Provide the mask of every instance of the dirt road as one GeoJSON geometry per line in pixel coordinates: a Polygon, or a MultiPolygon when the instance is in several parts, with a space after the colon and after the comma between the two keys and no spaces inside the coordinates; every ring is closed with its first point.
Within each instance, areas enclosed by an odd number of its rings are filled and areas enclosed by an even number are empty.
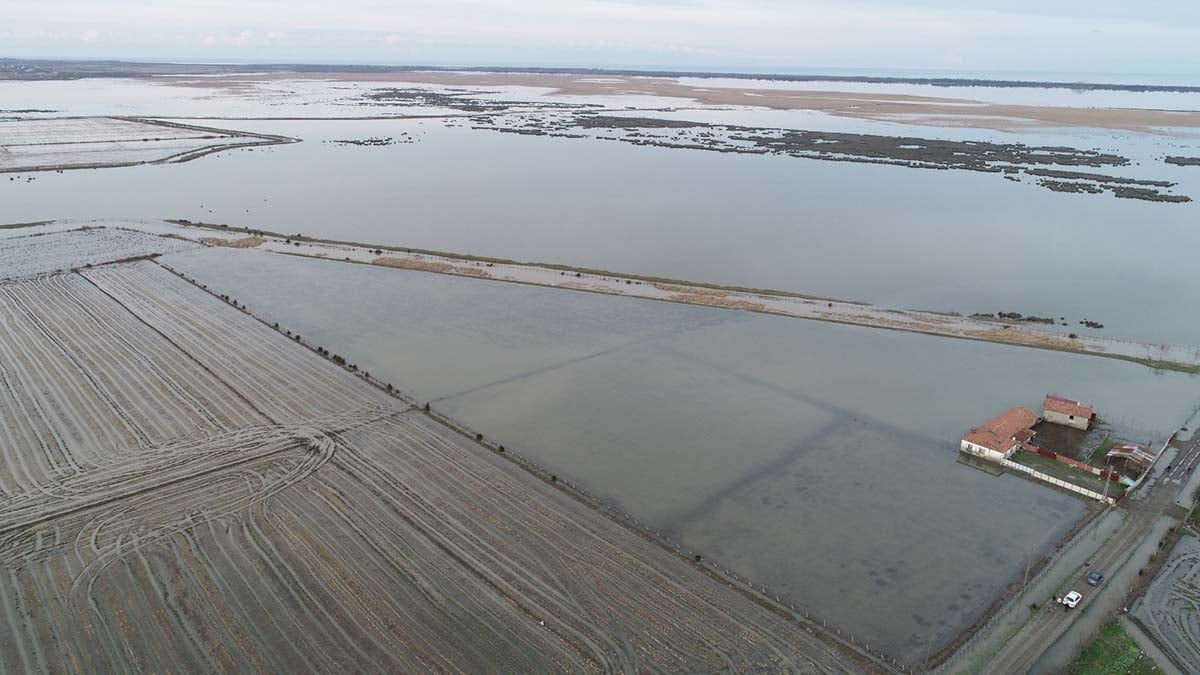
{"type": "Polygon", "coordinates": [[[1091,566],[1081,570],[1068,588],[1082,593],[1083,597],[1076,610],[1067,610],[1062,605],[1048,604],[1016,634],[992,660],[984,671],[985,675],[1032,672],[1040,656],[1055,644],[1087,606],[1103,593],[1120,593],[1128,589],[1104,586],[1097,588],[1086,585],[1086,575],[1093,570],[1100,570],[1111,578],[1118,569],[1131,562],[1138,563],[1130,558],[1151,534],[1152,525],[1161,516],[1178,514],[1175,501],[1190,472],[1200,461],[1200,435],[1196,435],[1177,454],[1171,462],[1169,472],[1166,466],[1155,467],[1155,475],[1140,493],[1124,500],[1119,507],[1128,510],[1129,516],[1123,525],[1095,555],[1091,566]]]}

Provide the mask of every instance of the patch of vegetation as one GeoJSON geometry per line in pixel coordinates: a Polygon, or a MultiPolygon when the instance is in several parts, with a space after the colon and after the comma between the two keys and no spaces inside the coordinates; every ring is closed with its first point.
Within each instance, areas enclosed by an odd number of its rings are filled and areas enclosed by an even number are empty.
{"type": "Polygon", "coordinates": [[[47,220],[45,221],[37,221],[18,223],[4,224],[0,225],[0,229],[11,229],[28,228],[46,225],[53,223],[53,220],[47,220]]]}
{"type": "Polygon", "coordinates": [[[1109,358],[1128,361],[1140,364],[1158,371],[1170,371],[1181,372],[1189,374],[1200,374],[1200,365],[1191,365],[1177,362],[1158,359],[1151,359],[1135,357],[1117,354],[1107,354],[1109,358]]]}
{"type": "Polygon", "coordinates": [[[994,313],[979,313],[971,314],[972,318],[985,319],[998,319],[1016,322],[1038,323],[1040,324],[1053,325],[1056,323],[1054,317],[1025,316],[1018,312],[1008,312],[1002,311],[994,313]]]}
{"type": "Polygon", "coordinates": [[[1109,450],[1116,445],[1116,440],[1109,438],[1105,438],[1098,446],[1087,459],[1088,463],[1094,466],[1105,468],[1107,463],[1107,454],[1109,450]]]}
{"type": "Polygon", "coordinates": [[[1077,486],[1101,493],[1105,493],[1105,483],[1108,482],[1107,495],[1115,498],[1124,493],[1126,487],[1118,482],[1106,481],[1096,475],[1033,452],[1022,450],[1013,455],[1012,460],[1046,474],[1077,486]]]}
{"type": "Polygon", "coordinates": [[[1106,625],[1095,639],[1077,658],[1068,668],[1067,672],[1073,675],[1157,675],[1164,672],[1138,646],[1125,632],[1118,622],[1114,621],[1106,625]]]}

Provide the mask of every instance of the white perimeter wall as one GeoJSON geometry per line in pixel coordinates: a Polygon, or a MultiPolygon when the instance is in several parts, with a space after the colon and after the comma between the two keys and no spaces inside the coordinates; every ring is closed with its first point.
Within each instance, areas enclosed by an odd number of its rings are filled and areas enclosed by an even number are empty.
{"type": "Polygon", "coordinates": [[[1089,489],[1077,486],[1035,470],[1030,467],[1005,459],[1000,463],[1006,468],[1025,473],[1037,479],[1076,493],[1115,506],[1115,499],[1089,489]]]}

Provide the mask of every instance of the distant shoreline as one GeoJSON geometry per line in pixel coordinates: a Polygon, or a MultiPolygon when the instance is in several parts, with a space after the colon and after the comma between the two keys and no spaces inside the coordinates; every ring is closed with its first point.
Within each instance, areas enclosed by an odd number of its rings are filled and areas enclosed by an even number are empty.
{"type": "Polygon", "coordinates": [[[925,85],[937,87],[964,87],[1062,89],[1078,91],[1119,91],[1139,93],[1200,93],[1200,85],[1187,85],[1046,81],[1011,79],[808,74],[778,74],[770,73],[567,67],[468,66],[312,64],[298,63],[228,64],[204,64],[177,62],[55,60],[0,58],[0,80],[40,80],[112,77],[148,77],[167,74],[180,75],[306,72],[311,73],[394,73],[419,72],[519,73],[566,75],[600,75],[630,77],[707,78],[788,82],[829,82],[925,85]]]}

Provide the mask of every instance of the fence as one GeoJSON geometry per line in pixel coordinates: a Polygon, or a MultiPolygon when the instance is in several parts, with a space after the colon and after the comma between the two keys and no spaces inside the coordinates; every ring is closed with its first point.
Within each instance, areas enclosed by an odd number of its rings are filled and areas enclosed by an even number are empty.
{"type": "MultiPolygon", "coordinates": [[[[1052,560],[1037,570],[1032,577],[1025,582],[1024,587],[1008,600],[966,641],[955,649],[952,654],[936,666],[925,671],[937,674],[971,672],[970,663],[961,662],[961,658],[970,658],[974,650],[990,639],[997,638],[996,631],[1002,628],[998,625],[1012,618],[1015,612],[1032,612],[1032,605],[1036,604],[1041,612],[1053,594],[1037,588],[1055,566],[1056,562],[1070,555],[1080,546],[1096,533],[1106,510],[1081,529],[1059,550],[1054,555],[1052,560]]],[[[974,661],[984,657],[989,660],[995,654],[989,652],[982,654],[974,654],[974,661]]],[[[997,649],[1012,636],[1008,635],[1000,639],[997,649]]]]}
{"type": "MultiPolygon", "coordinates": [[[[1039,570],[1032,579],[1026,582],[1025,587],[999,610],[968,640],[956,649],[952,655],[936,667],[927,672],[934,673],[960,672],[969,669],[969,665],[959,662],[959,658],[969,654],[984,641],[992,637],[998,623],[1005,619],[1010,618],[1014,612],[1022,610],[1029,611],[1030,604],[1046,598],[1038,595],[1037,584],[1053,566],[1053,562],[1039,570]]],[[[1096,517],[1070,540],[1055,556],[1056,560],[1068,555],[1095,531],[1103,518],[1096,517]]],[[[1141,485],[1151,472],[1151,466],[1142,475],[1135,484],[1129,487],[1124,495],[1115,499],[1109,498],[1109,502],[1114,505],[1141,485]]],[[[1039,473],[1028,467],[1004,460],[1003,464],[1007,467],[1033,475],[1039,473]]],[[[1178,435],[1176,431],[1163,445],[1158,454],[1160,458],[1178,435]]],[[[974,656],[978,658],[991,656],[986,654],[974,656]]],[[[1082,490],[1071,485],[1068,489],[1082,490]]],[[[1046,476],[1052,482],[1058,480],[1046,476]]],[[[1039,608],[1043,604],[1038,602],[1039,608]]]]}
{"type": "Polygon", "coordinates": [[[1145,470],[1133,485],[1128,488],[1125,494],[1129,494],[1143,483],[1151,473],[1154,467],[1169,447],[1178,437],[1179,431],[1175,431],[1164,443],[1151,463],[1145,470]]]}
{"type": "Polygon", "coordinates": [[[1078,494],[1112,505],[1117,504],[1115,499],[1089,489],[1081,487],[1037,471],[1032,468],[1005,458],[1000,464],[1006,468],[1024,473],[1034,478],[1078,494]]]}

